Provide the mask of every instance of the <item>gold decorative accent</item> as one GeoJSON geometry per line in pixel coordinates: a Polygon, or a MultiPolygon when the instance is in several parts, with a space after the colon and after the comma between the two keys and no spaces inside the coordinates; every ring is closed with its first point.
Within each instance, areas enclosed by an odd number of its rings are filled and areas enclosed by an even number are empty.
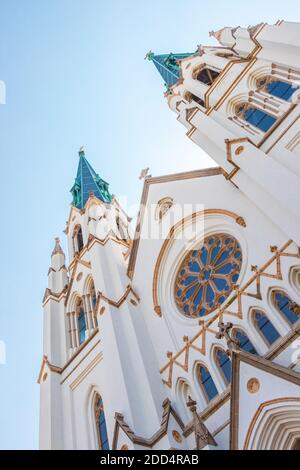
{"type": "Polygon", "coordinates": [[[77,275],[76,280],[77,282],[80,281],[83,275],[83,273],[81,272],[77,275]]]}
{"type": "MultiPolygon", "coordinates": [[[[250,143],[250,140],[247,138],[240,138],[231,140],[227,139],[225,140],[227,161],[234,167],[232,171],[228,173],[224,171],[224,175],[227,180],[231,180],[239,170],[241,168],[233,161],[232,156],[232,145],[233,145],[244,142],[250,143]]],[[[236,153],[238,149],[242,148],[243,150],[239,152],[238,156],[244,150],[244,146],[239,146],[236,150],[235,154],[236,153]]]]}
{"type": "Polygon", "coordinates": [[[37,383],[40,384],[44,374],[44,371],[46,364],[47,366],[51,372],[55,372],[56,373],[61,374],[62,370],[61,368],[51,364],[49,361],[47,356],[45,355],[44,354],[42,361],[38,378],[37,383]]]}
{"type": "Polygon", "coordinates": [[[188,103],[191,103],[193,99],[193,97],[192,93],[191,93],[187,91],[186,93],[185,91],[184,98],[188,103]]]}
{"type": "Polygon", "coordinates": [[[177,430],[173,430],[172,433],[172,435],[175,441],[180,444],[180,442],[181,444],[183,440],[181,435],[177,430]]]}
{"type": "Polygon", "coordinates": [[[100,315],[102,316],[105,312],[105,308],[103,305],[100,310],[100,315]]]}
{"type": "Polygon", "coordinates": [[[48,376],[48,373],[46,372],[44,373],[42,378],[43,382],[45,382],[48,376]]]}
{"type": "Polygon", "coordinates": [[[154,308],[155,313],[159,316],[161,317],[162,316],[161,307],[158,305],[157,304],[154,308]]]}
{"type": "Polygon", "coordinates": [[[246,227],[246,223],[243,217],[239,216],[238,218],[237,216],[236,223],[239,225],[245,228],[246,227]]]}
{"type": "Polygon", "coordinates": [[[109,298],[100,292],[98,292],[98,298],[103,300],[109,304],[117,308],[119,308],[127,298],[130,293],[132,293],[134,297],[135,297],[137,302],[140,302],[140,298],[139,297],[135,292],[132,287],[133,286],[128,285],[125,292],[124,293],[120,298],[120,299],[116,301],[109,298]]]}
{"type": "Polygon", "coordinates": [[[260,388],[260,383],[258,379],[256,378],[252,378],[248,380],[247,385],[247,390],[250,392],[248,393],[254,394],[258,392],[260,388]]]}
{"type": "Polygon", "coordinates": [[[137,306],[138,305],[136,301],[134,299],[130,299],[130,303],[135,306],[137,306]]]}
{"type": "Polygon", "coordinates": [[[206,355],[206,335],[208,331],[214,335],[219,333],[209,327],[218,319],[221,323],[225,314],[234,317],[241,319],[243,318],[243,304],[242,302],[243,296],[249,296],[257,299],[261,299],[260,278],[265,277],[282,280],[281,265],[281,257],[291,257],[300,258],[299,250],[295,253],[287,253],[285,250],[294,242],[290,240],[279,249],[273,246],[271,248],[271,252],[275,254],[260,268],[255,267],[255,273],[243,287],[236,286],[236,292],[214,316],[206,322],[199,320],[200,328],[198,333],[186,343],[184,347],[174,354],[170,352],[168,357],[169,362],[159,370],[162,375],[168,369],[168,376],[167,380],[162,379],[163,383],[170,388],[172,387],[172,375],[174,365],[184,368],[188,373],[188,364],[187,360],[190,348],[197,350],[203,355],[206,355]],[[275,264],[276,272],[272,274],[265,272],[268,268],[275,264]],[[237,311],[231,311],[228,308],[236,301],[237,303],[237,311]],[[247,290],[254,284],[256,288],[256,292],[254,293],[247,290]],[[178,360],[183,354],[185,362],[183,366],[178,360]],[[196,344],[200,340],[200,347],[196,344]]]}
{"type": "Polygon", "coordinates": [[[174,418],[177,423],[182,431],[184,430],[184,424],[175,410],[172,406],[169,399],[166,399],[162,404],[163,411],[162,415],[160,428],[150,437],[146,438],[140,436],[135,433],[126,422],[123,415],[120,413],[115,413],[115,426],[112,444],[112,450],[116,450],[118,446],[118,439],[120,434],[119,430],[121,428],[128,438],[134,444],[148,448],[153,448],[157,442],[158,442],[168,433],[168,429],[170,421],[170,415],[174,418]]]}
{"type": "Polygon", "coordinates": [[[239,146],[235,151],[235,155],[237,155],[237,156],[241,154],[244,150],[244,146],[239,146]]]}

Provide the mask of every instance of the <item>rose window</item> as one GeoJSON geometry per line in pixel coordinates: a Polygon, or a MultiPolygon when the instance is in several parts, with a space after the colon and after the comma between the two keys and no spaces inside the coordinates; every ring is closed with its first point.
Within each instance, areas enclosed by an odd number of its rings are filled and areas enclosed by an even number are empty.
{"type": "Polygon", "coordinates": [[[242,261],[242,253],[241,248],[237,240],[233,237],[223,233],[205,237],[202,248],[189,251],[181,264],[176,277],[175,284],[175,296],[176,304],[182,314],[188,317],[195,318],[201,317],[210,313],[223,303],[232,291],[238,279],[242,261]]]}

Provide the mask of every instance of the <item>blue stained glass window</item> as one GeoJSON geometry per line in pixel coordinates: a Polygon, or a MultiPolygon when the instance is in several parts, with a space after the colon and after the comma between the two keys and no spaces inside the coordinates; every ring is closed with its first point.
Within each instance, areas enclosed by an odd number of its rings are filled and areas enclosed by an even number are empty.
{"type": "Polygon", "coordinates": [[[265,132],[266,132],[273,126],[276,121],[276,118],[268,114],[261,110],[257,109],[253,107],[249,107],[244,113],[244,119],[251,124],[256,127],[265,132]]]}
{"type": "Polygon", "coordinates": [[[99,446],[101,450],[109,450],[109,444],[106,425],[104,410],[102,398],[98,395],[96,396],[95,405],[95,414],[97,430],[99,441],[99,446]]]}
{"type": "Polygon", "coordinates": [[[222,233],[209,236],[205,238],[201,248],[192,250],[187,255],[180,266],[175,281],[174,292],[177,307],[181,313],[188,317],[193,318],[201,317],[210,313],[220,306],[230,294],[238,279],[242,261],[242,255],[241,248],[237,240],[227,234],[222,233]]]}
{"type": "Polygon", "coordinates": [[[246,334],[241,330],[239,329],[235,329],[233,333],[234,339],[235,339],[239,342],[240,348],[249,353],[257,355],[257,352],[246,334]]]}
{"type": "Polygon", "coordinates": [[[276,329],[267,317],[262,311],[257,310],[253,312],[254,322],[257,328],[260,330],[264,337],[267,341],[269,345],[273,344],[280,336],[280,335],[276,329]]]}
{"type": "Polygon", "coordinates": [[[207,368],[201,365],[199,368],[199,375],[200,383],[207,397],[208,401],[211,401],[214,397],[218,395],[218,392],[214,382],[207,368]]]}
{"type": "Polygon", "coordinates": [[[294,324],[299,318],[299,316],[294,312],[291,309],[292,300],[285,293],[281,291],[274,291],[273,293],[273,297],[275,305],[285,317],[290,324],[294,324]]]}
{"type": "Polygon", "coordinates": [[[85,333],[86,329],[85,314],[83,308],[80,308],[78,319],[79,340],[79,343],[82,344],[85,340],[85,333]]]}
{"type": "Polygon", "coordinates": [[[280,98],[286,101],[290,101],[290,99],[294,93],[299,87],[293,85],[289,83],[277,80],[267,84],[266,87],[267,92],[270,94],[280,98]]]}
{"type": "Polygon", "coordinates": [[[223,374],[225,380],[228,385],[231,381],[231,361],[228,355],[221,349],[217,349],[216,356],[217,363],[223,374]]]}

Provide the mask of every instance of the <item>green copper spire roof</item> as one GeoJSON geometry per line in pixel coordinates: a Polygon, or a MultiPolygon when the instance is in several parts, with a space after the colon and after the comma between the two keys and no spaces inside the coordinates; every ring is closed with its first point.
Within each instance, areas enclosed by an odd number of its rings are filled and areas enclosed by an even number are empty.
{"type": "Polygon", "coordinates": [[[152,61],[156,67],[163,79],[167,88],[174,85],[178,81],[179,77],[179,62],[180,60],[193,55],[193,53],[187,53],[177,54],[169,53],[171,54],[156,55],[151,51],[147,53],[145,58],[152,61]]]}
{"type": "Polygon", "coordinates": [[[82,147],[79,152],[79,161],[76,179],[71,191],[73,198],[72,204],[78,208],[84,208],[85,205],[91,193],[103,202],[108,203],[112,202],[112,197],[108,190],[108,184],[98,176],[85,157],[84,149],[83,151],[82,147]]]}

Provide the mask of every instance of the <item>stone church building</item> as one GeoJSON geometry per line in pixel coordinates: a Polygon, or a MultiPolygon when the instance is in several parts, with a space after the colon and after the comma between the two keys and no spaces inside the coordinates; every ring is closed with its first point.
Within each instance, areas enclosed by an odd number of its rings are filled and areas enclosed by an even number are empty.
{"type": "Polygon", "coordinates": [[[261,24],[251,27],[224,28],[210,34],[215,45],[198,47],[193,53],[157,55],[151,51],[146,55],[160,74],[166,86],[166,103],[186,130],[186,135],[216,162],[217,167],[154,177],[144,171],[144,184],[135,234],[130,227],[130,219],[110,191],[108,184],[97,174],[81,148],[76,179],[71,190],[73,199],[65,232],[68,245],[67,259],[57,238],[52,254],[44,300],[44,330],[43,355],[38,381],[40,385],[40,449],[148,449],[153,451],[172,449],[300,449],[300,118],[300,24],[278,21],[275,25],[261,24]]]}

